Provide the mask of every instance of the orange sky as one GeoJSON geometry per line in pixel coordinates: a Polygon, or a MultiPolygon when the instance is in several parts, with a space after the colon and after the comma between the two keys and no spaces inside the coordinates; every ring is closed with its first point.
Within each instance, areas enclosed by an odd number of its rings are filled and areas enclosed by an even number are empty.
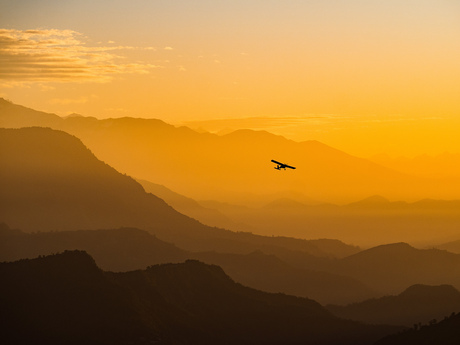
{"type": "Polygon", "coordinates": [[[0,95],[16,103],[61,115],[76,113],[102,118],[127,116],[160,118],[167,122],[178,124],[199,120],[234,119],[211,125],[202,122],[200,127],[211,130],[239,127],[267,129],[297,140],[317,139],[353,154],[364,156],[385,152],[395,155],[436,154],[446,151],[460,152],[460,142],[454,138],[459,129],[460,105],[458,98],[460,91],[460,3],[454,0],[318,1],[235,0],[231,1],[65,1],[49,0],[39,1],[2,1],[0,40],[0,95]],[[236,120],[243,118],[258,118],[255,124],[236,120]],[[289,119],[281,125],[273,125],[274,119],[289,119]]]}

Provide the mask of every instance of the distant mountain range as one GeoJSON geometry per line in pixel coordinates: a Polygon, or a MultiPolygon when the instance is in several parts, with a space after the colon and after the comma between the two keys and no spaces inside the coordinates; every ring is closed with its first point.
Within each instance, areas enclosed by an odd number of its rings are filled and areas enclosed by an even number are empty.
{"type": "Polygon", "coordinates": [[[460,196],[460,181],[434,181],[405,174],[389,169],[365,159],[355,157],[316,141],[296,142],[266,132],[241,130],[222,136],[206,133],[199,133],[185,127],[174,127],[159,120],[127,118],[99,120],[82,116],[62,118],[56,115],[39,112],[0,99],[0,127],[45,126],[65,131],[78,137],[101,159],[121,172],[168,187],[181,194],[200,200],[212,199],[240,203],[260,203],[267,200],[267,195],[294,190],[303,193],[307,198],[322,201],[353,201],[377,194],[394,199],[417,198],[454,198],[460,196]],[[297,171],[274,171],[270,159],[276,159],[297,166],[297,171]]]}
{"type": "Polygon", "coordinates": [[[405,243],[396,243],[378,246],[349,256],[340,260],[337,266],[335,266],[334,272],[350,276],[355,278],[363,282],[374,289],[379,289],[383,292],[392,294],[397,293],[407,287],[416,284],[434,285],[447,284],[454,285],[458,290],[460,287],[460,255],[437,249],[428,249],[422,250],[414,248],[405,243]]]}
{"type": "Polygon", "coordinates": [[[239,224],[233,221],[219,211],[211,208],[207,208],[201,205],[196,201],[191,198],[181,195],[164,186],[145,180],[137,180],[144,188],[146,192],[154,194],[162,199],[179,212],[197,220],[207,225],[230,229],[238,231],[239,230],[248,230],[248,226],[243,224],[239,224]]]}
{"type": "Polygon", "coordinates": [[[442,250],[446,250],[457,254],[460,254],[460,240],[455,240],[457,241],[453,241],[434,246],[435,247],[442,250]]]}
{"type": "Polygon", "coordinates": [[[335,317],[313,300],[284,295],[264,293],[235,283],[217,266],[206,265],[197,261],[190,261],[180,264],[155,265],[146,269],[121,273],[111,273],[100,270],[89,255],[78,250],[61,254],[10,263],[0,263],[0,318],[2,322],[2,341],[9,344],[41,343],[52,344],[152,344],[289,344],[312,343],[320,345],[370,344],[386,335],[397,332],[398,328],[386,326],[372,326],[335,317]]]}
{"type": "Polygon", "coordinates": [[[319,238],[323,237],[340,239],[347,242],[369,247],[384,243],[404,241],[422,247],[428,246],[432,247],[442,242],[457,240],[460,236],[458,225],[460,221],[460,200],[443,200],[425,199],[414,202],[396,201],[390,201],[381,195],[374,195],[354,202],[341,205],[333,204],[324,204],[308,205],[294,199],[284,198],[268,202],[264,207],[245,207],[212,201],[199,201],[202,206],[215,209],[237,223],[245,230],[267,235],[275,233],[281,229],[284,234],[295,237],[319,238]]]}

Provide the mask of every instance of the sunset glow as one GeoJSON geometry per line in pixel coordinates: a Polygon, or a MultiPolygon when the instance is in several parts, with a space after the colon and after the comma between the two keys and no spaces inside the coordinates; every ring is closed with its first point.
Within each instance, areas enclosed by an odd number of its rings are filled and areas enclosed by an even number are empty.
{"type": "Polygon", "coordinates": [[[137,1],[127,4],[123,1],[100,2],[18,1],[3,5],[0,56],[0,95],[17,103],[62,115],[74,113],[101,118],[129,116],[160,119],[176,124],[202,120],[259,118],[258,126],[299,141],[315,139],[364,157],[380,153],[399,155],[435,154],[460,151],[460,144],[448,139],[451,134],[444,129],[458,128],[460,81],[459,57],[460,7],[456,1],[259,1],[137,1]],[[302,121],[301,125],[270,127],[271,118],[320,118],[302,121]]]}

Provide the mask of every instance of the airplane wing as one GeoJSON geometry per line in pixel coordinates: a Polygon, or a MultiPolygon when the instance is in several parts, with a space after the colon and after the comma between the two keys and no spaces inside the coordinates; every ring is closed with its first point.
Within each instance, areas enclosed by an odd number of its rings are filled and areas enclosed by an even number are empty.
{"type": "Polygon", "coordinates": [[[276,164],[279,164],[277,165],[281,168],[285,168],[296,169],[295,167],[279,162],[275,160],[272,160],[270,161],[276,164]]]}

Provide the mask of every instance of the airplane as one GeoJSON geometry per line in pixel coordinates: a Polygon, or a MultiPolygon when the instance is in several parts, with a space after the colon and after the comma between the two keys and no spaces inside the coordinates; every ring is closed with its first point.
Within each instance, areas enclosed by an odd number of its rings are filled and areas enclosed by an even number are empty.
{"type": "Polygon", "coordinates": [[[272,162],[276,164],[277,164],[277,166],[273,168],[279,170],[283,169],[286,170],[286,168],[295,169],[296,169],[295,167],[282,163],[279,162],[275,160],[271,160],[271,162],[272,162]]]}

